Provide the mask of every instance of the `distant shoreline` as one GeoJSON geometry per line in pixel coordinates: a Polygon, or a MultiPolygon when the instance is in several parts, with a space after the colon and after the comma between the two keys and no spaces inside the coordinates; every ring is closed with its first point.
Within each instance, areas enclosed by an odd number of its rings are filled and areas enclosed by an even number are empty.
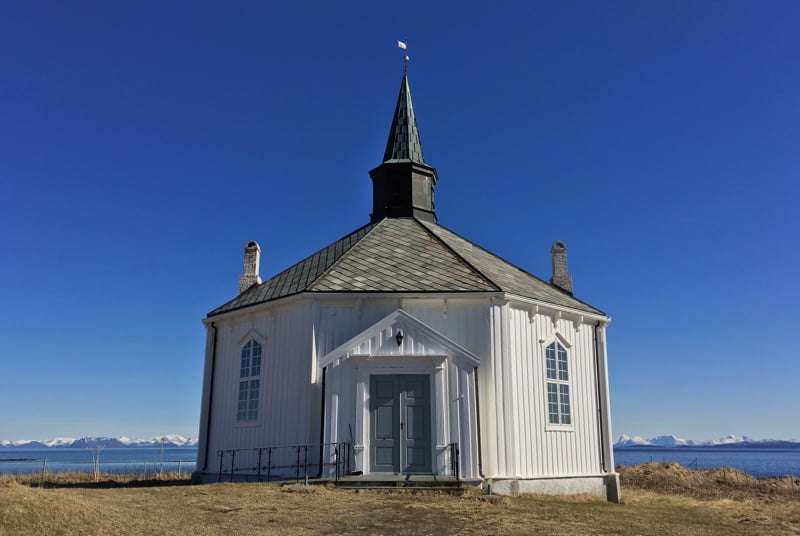
{"type": "MultiPolygon", "coordinates": [[[[15,451],[42,451],[65,450],[82,450],[97,448],[90,446],[51,446],[53,447],[41,446],[30,447],[24,446],[17,446],[13,447],[0,447],[0,453],[15,451]]],[[[100,446],[103,450],[146,449],[162,449],[161,445],[142,445],[116,446],[100,446]]],[[[186,446],[164,445],[163,449],[197,450],[197,445],[186,446]]]]}
{"type": "Polygon", "coordinates": [[[614,445],[613,449],[618,450],[654,449],[677,450],[732,449],[777,449],[800,450],[800,443],[787,441],[777,441],[766,443],[738,443],[707,445],[676,445],[672,446],[640,444],[634,445],[614,445]]]}

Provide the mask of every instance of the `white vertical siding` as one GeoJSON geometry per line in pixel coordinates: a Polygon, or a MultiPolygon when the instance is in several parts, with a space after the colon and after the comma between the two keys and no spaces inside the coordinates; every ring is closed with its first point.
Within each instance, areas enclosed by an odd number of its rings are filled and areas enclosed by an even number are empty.
{"type": "Polygon", "coordinates": [[[517,455],[516,465],[507,465],[505,476],[527,477],[596,474],[601,471],[599,445],[593,326],[586,324],[578,324],[578,330],[574,321],[561,318],[554,324],[551,316],[539,313],[532,315],[525,309],[508,306],[508,353],[505,358],[510,374],[504,374],[501,382],[504,399],[515,411],[506,411],[503,417],[506,427],[517,431],[517,435],[507,434],[505,438],[517,455]],[[552,426],[548,424],[545,358],[545,347],[558,335],[567,342],[570,382],[571,426],[552,426]]]}
{"type": "Polygon", "coordinates": [[[489,328],[487,309],[489,300],[472,298],[428,299],[420,299],[403,299],[402,304],[404,310],[419,320],[478,356],[482,357],[489,355],[489,341],[487,335],[489,328]]]}
{"type": "Polygon", "coordinates": [[[510,474],[508,466],[506,452],[507,444],[505,431],[506,427],[506,417],[505,408],[507,404],[505,390],[506,386],[503,372],[505,361],[503,350],[503,343],[505,328],[502,315],[502,309],[506,306],[504,302],[497,302],[490,307],[490,323],[489,338],[490,346],[489,359],[484,360],[479,368],[480,390],[481,397],[480,404],[482,424],[481,434],[486,446],[485,454],[485,475],[493,476],[510,474]]]}
{"type": "Polygon", "coordinates": [[[451,408],[450,416],[452,441],[457,442],[460,450],[461,477],[468,479],[475,479],[480,477],[478,463],[478,446],[477,413],[474,369],[469,367],[459,367],[456,363],[450,362],[450,376],[456,378],[450,392],[451,408]]]}
{"type": "MultiPolygon", "coordinates": [[[[217,332],[215,369],[210,413],[211,433],[200,435],[209,445],[209,471],[215,468],[217,450],[320,442],[321,413],[321,370],[317,361],[400,308],[432,329],[480,358],[477,393],[472,365],[452,357],[442,345],[409,328],[399,349],[389,328],[360,343],[352,355],[442,355],[445,360],[436,373],[440,379],[432,439],[439,447],[450,442],[460,443],[463,478],[478,478],[478,451],[482,454],[483,474],[488,477],[528,478],[596,474],[601,471],[593,324],[575,324],[571,318],[558,318],[555,324],[545,311],[533,313],[519,303],[479,298],[327,298],[302,299],[216,320],[217,332]],[[545,368],[545,347],[557,334],[568,343],[572,424],[568,429],[548,426],[545,368]],[[263,348],[259,418],[254,424],[236,422],[241,346],[247,342],[248,332],[262,338],[263,348]],[[479,402],[481,446],[478,442],[476,418],[479,402]]],[[[368,393],[364,392],[364,370],[341,360],[329,366],[326,373],[325,441],[360,442],[366,432],[363,412],[368,393]]],[[[437,453],[440,472],[446,458],[437,453]]],[[[209,338],[206,369],[212,350],[209,338]]],[[[606,369],[600,368],[602,383],[606,369]]]]}
{"type": "MultiPolygon", "coordinates": [[[[217,360],[213,385],[213,404],[211,419],[211,432],[207,435],[211,460],[220,449],[247,449],[259,447],[313,443],[318,442],[319,421],[314,408],[320,403],[318,386],[310,383],[311,351],[311,304],[295,302],[289,306],[219,321],[217,335],[217,360]],[[237,411],[241,348],[250,338],[249,333],[262,343],[262,356],[258,419],[253,422],[237,422],[237,411]]],[[[237,467],[244,467],[255,461],[243,459],[237,460],[237,467]]]]}
{"type": "Polygon", "coordinates": [[[452,359],[445,361],[444,367],[431,365],[421,368],[416,364],[403,369],[395,365],[354,365],[349,361],[340,361],[328,367],[326,389],[326,424],[325,443],[352,442],[355,447],[356,469],[369,473],[369,402],[368,391],[369,377],[373,374],[417,374],[422,373],[431,375],[432,471],[437,474],[449,474],[449,454],[446,448],[452,442],[458,443],[460,451],[460,473],[463,478],[478,478],[476,411],[473,369],[452,359]]]}
{"type": "MultiPolygon", "coordinates": [[[[458,443],[460,451],[460,473],[463,478],[478,478],[477,441],[477,415],[473,361],[460,357],[464,350],[453,351],[440,340],[431,339],[426,328],[414,322],[409,322],[401,319],[353,341],[350,347],[333,348],[342,354],[326,368],[326,442],[354,442],[356,449],[356,469],[369,471],[369,410],[368,383],[371,374],[431,374],[431,406],[433,473],[444,474],[450,471],[448,445],[453,442],[458,443]],[[404,335],[402,345],[397,344],[394,337],[400,328],[404,335]],[[433,355],[430,360],[417,358],[433,355]],[[363,356],[372,356],[366,361],[363,356]]],[[[447,319],[443,312],[443,300],[404,300],[404,305],[410,301],[415,312],[427,317],[420,320],[405,308],[406,312],[432,329],[445,327],[447,319]]],[[[331,307],[320,306],[320,330],[324,335],[319,340],[340,340],[346,336],[341,328],[331,324],[339,323],[340,311],[331,307]],[[329,336],[336,333],[343,333],[337,337],[329,336]]],[[[362,322],[367,318],[375,324],[391,314],[388,310],[395,303],[386,303],[388,313],[375,321],[375,303],[369,309],[362,307],[362,322]]],[[[485,314],[472,314],[472,318],[481,320],[485,327],[485,314]]],[[[462,308],[456,307],[456,317],[465,316],[462,308]]],[[[342,322],[347,322],[352,316],[342,315],[342,322]]]]}

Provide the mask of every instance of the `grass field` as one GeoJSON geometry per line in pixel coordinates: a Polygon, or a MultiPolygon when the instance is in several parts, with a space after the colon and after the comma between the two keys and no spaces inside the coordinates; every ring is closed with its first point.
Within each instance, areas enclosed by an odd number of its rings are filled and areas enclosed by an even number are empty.
{"type": "Polygon", "coordinates": [[[96,483],[77,477],[52,478],[43,487],[37,479],[0,479],[0,535],[171,534],[407,534],[698,535],[702,534],[751,535],[800,534],[800,487],[795,495],[794,481],[788,486],[755,486],[753,482],[706,475],[667,464],[648,464],[622,472],[623,504],[611,504],[590,496],[548,497],[530,495],[489,502],[477,499],[478,491],[471,490],[455,494],[429,492],[346,491],[323,485],[238,484],[188,485],[188,481],[174,478],[143,481],[132,479],[106,480],[96,483]],[[671,488],[682,478],[695,479],[677,493],[671,488]],[[652,488],[666,485],[667,489],[653,492],[652,488]]]}

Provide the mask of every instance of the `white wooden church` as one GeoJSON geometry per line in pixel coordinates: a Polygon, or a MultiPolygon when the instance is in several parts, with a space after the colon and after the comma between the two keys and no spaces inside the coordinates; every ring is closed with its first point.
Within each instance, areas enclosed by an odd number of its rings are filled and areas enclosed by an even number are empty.
{"type": "Polygon", "coordinates": [[[618,477],[614,470],[607,370],[606,329],[611,319],[603,312],[574,297],[565,244],[556,241],[551,250],[553,273],[548,284],[437,223],[434,196],[438,173],[424,159],[407,77],[403,77],[383,162],[372,171],[373,205],[369,223],[263,282],[259,276],[260,247],[253,241],[246,244],[238,297],[211,311],[204,321],[207,334],[196,482],[290,478],[300,474],[323,478],[453,479],[508,494],[527,492],[559,494],[589,492],[619,501],[618,477]]]}

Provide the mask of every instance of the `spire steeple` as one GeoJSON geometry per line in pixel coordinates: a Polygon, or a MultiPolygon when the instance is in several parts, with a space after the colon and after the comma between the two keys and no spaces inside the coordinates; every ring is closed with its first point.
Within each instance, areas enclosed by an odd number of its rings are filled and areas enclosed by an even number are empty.
{"type": "Polygon", "coordinates": [[[386,148],[384,155],[383,162],[409,161],[424,164],[424,160],[420,138],[412,102],[410,89],[407,75],[404,75],[402,81],[386,148]]]}
{"type": "Polygon", "coordinates": [[[412,102],[408,77],[404,74],[391,126],[382,164],[369,172],[373,182],[373,210],[370,221],[375,222],[387,217],[407,217],[412,216],[422,220],[436,222],[434,195],[434,187],[438,180],[436,170],[425,162],[418,128],[412,102]]]}

